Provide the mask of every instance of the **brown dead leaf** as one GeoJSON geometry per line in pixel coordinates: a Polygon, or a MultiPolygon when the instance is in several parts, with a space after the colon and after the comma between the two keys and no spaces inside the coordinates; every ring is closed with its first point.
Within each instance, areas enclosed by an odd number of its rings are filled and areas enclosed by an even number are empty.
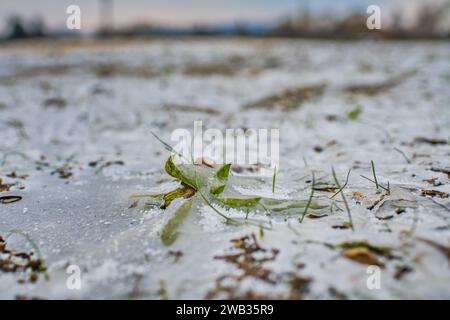
{"type": "Polygon", "coordinates": [[[338,188],[335,186],[329,186],[325,185],[327,186],[316,186],[314,187],[314,191],[323,192],[331,192],[329,193],[333,192],[333,193],[337,191],[338,188]]]}
{"type": "Polygon", "coordinates": [[[12,185],[13,184],[5,184],[3,183],[1,177],[0,179],[0,192],[3,192],[10,191],[10,189],[12,185]]]}
{"type": "Polygon", "coordinates": [[[355,191],[354,192],[350,192],[350,197],[357,199],[364,199],[365,197],[361,192],[355,191]]]}
{"type": "Polygon", "coordinates": [[[343,223],[338,225],[333,225],[332,228],[335,229],[341,229],[343,230],[351,228],[351,227],[350,223],[346,222],[343,223]]]}
{"type": "Polygon", "coordinates": [[[379,220],[389,220],[393,218],[395,216],[391,215],[386,215],[382,216],[377,216],[375,217],[379,220]]]}
{"type": "Polygon", "coordinates": [[[208,167],[213,168],[217,167],[217,164],[212,159],[205,157],[199,157],[201,158],[197,158],[194,162],[195,165],[204,165],[208,167]]]}
{"type": "Polygon", "coordinates": [[[437,186],[443,185],[441,184],[443,183],[439,182],[437,177],[433,177],[435,178],[424,179],[423,181],[428,183],[436,187],[437,186]]]}
{"type": "Polygon", "coordinates": [[[0,203],[4,204],[8,204],[16,202],[21,200],[23,198],[20,196],[16,196],[12,195],[10,196],[1,196],[0,199],[0,203]]]}
{"type": "Polygon", "coordinates": [[[367,207],[368,210],[373,210],[378,204],[382,202],[387,195],[386,193],[384,194],[382,194],[379,199],[375,200],[372,204],[367,207]]]}
{"type": "Polygon", "coordinates": [[[442,199],[445,199],[449,197],[449,193],[448,195],[447,193],[435,190],[422,190],[422,196],[429,196],[434,197],[436,196],[442,199]]]}
{"type": "Polygon", "coordinates": [[[372,252],[372,251],[365,247],[358,247],[349,249],[343,251],[343,255],[347,258],[354,261],[362,264],[373,265],[377,265],[381,267],[384,265],[379,261],[378,257],[372,252]]]}
{"type": "Polygon", "coordinates": [[[6,174],[7,177],[15,179],[21,179],[23,180],[28,178],[30,176],[27,174],[20,175],[18,174],[14,171],[10,172],[12,173],[6,174]]]}

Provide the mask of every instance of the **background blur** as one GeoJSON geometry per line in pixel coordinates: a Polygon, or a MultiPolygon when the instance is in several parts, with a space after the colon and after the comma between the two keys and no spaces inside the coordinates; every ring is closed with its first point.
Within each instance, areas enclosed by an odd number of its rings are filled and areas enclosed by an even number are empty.
{"type": "Polygon", "coordinates": [[[141,36],[218,35],[303,37],[322,38],[352,38],[370,36],[389,38],[450,38],[450,0],[343,0],[339,1],[327,0],[247,0],[243,1],[233,0],[192,0],[184,1],[168,0],[94,0],[65,0],[61,1],[49,0],[34,1],[20,0],[0,0],[0,38],[6,39],[46,37],[141,36]],[[367,17],[366,8],[372,4],[380,5],[382,13],[382,31],[368,31],[365,24],[367,17]],[[68,30],[64,24],[67,18],[66,9],[71,3],[81,7],[82,30],[68,30]]]}
{"type": "MultiPolygon", "coordinates": [[[[450,17],[450,0],[421,1],[403,0],[164,0],[0,0],[0,235],[14,252],[38,251],[27,242],[33,239],[42,255],[50,279],[31,270],[10,267],[5,242],[0,241],[0,262],[7,261],[0,270],[0,299],[302,299],[450,299],[450,17]],[[281,204],[278,209],[232,208],[214,199],[214,207],[197,197],[189,212],[180,209],[181,198],[164,210],[156,198],[180,186],[164,170],[169,153],[157,138],[175,145],[170,136],[178,129],[193,130],[194,121],[202,120],[203,129],[280,129],[279,164],[276,175],[263,163],[253,166],[233,166],[228,197],[237,194],[281,204]],[[75,4],[81,7],[82,30],[72,32],[66,28],[67,6],[75,4]],[[367,30],[367,6],[374,4],[381,6],[382,30],[367,30]],[[82,290],[67,290],[67,266],[74,264],[82,270],[82,290]],[[374,264],[383,268],[381,290],[369,290],[367,267],[374,264]],[[217,212],[244,222],[247,218],[259,221],[237,226],[217,212]],[[267,223],[271,228],[267,232],[257,226],[267,223]],[[164,238],[178,238],[170,247],[164,238]],[[252,234],[259,240],[245,245],[252,234]],[[147,199],[131,195],[154,194],[147,199]],[[23,234],[6,238],[13,230],[23,234]],[[260,245],[266,253],[250,249],[260,245]]],[[[249,151],[256,146],[248,141],[249,151]]]]}

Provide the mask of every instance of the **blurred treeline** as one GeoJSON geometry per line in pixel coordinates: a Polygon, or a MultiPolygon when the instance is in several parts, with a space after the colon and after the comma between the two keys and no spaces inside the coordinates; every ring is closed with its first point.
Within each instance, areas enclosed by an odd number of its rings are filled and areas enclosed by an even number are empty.
{"type": "Polygon", "coordinates": [[[422,3],[417,3],[411,8],[407,8],[408,2],[407,0],[404,5],[386,12],[382,10],[382,28],[379,30],[369,30],[366,26],[366,22],[369,15],[365,12],[353,12],[340,18],[329,14],[319,14],[314,15],[306,11],[294,18],[286,19],[276,26],[272,33],[277,36],[320,38],[349,38],[372,37],[401,39],[434,38],[450,38],[450,1],[433,1],[422,3]]]}
{"type": "MultiPolygon", "coordinates": [[[[276,22],[253,24],[243,21],[231,24],[221,25],[197,25],[190,27],[170,27],[158,26],[147,23],[129,24],[128,26],[114,27],[106,21],[99,21],[99,29],[89,36],[98,37],[128,37],[173,36],[248,36],[271,37],[352,39],[358,38],[373,37],[391,39],[450,39],[450,0],[442,0],[440,1],[432,1],[416,4],[413,10],[407,10],[401,6],[397,9],[382,13],[382,30],[369,30],[366,26],[368,15],[365,11],[357,10],[352,11],[345,15],[335,15],[331,13],[313,13],[306,10],[300,10],[298,14],[287,18],[283,18],[276,22]]],[[[19,16],[8,18],[5,39],[9,40],[20,39],[78,36],[87,36],[80,32],[69,31],[63,28],[59,30],[47,30],[43,18],[24,19],[19,16]]],[[[405,6],[409,5],[407,0],[405,6]]]]}

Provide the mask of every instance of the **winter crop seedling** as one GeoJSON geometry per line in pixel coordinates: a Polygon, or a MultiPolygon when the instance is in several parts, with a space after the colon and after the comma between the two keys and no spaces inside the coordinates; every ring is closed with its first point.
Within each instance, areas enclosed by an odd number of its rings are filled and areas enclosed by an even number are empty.
{"type": "MultiPolygon", "coordinates": [[[[264,208],[264,214],[292,214],[299,209],[304,210],[304,217],[308,211],[326,209],[329,204],[321,204],[313,201],[313,194],[307,200],[284,200],[259,196],[249,196],[237,190],[235,186],[242,186],[251,181],[258,183],[266,183],[258,176],[242,179],[231,175],[231,164],[226,164],[219,167],[211,164],[207,165],[202,161],[192,162],[192,164],[175,163],[175,157],[171,154],[165,164],[165,170],[167,174],[175,179],[180,185],[173,190],[163,193],[132,195],[131,197],[137,200],[142,199],[151,199],[153,205],[158,205],[162,209],[168,209],[175,200],[179,199],[183,201],[163,228],[161,234],[161,240],[166,245],[172,244],[176,239],[179,232],[177,231],[192,211],[204,205],[210,208],[214,213],[223,218],[227,225],[236,226],[242,226],[246,225],[255,226],[261,229],[270,229],[270,224],[263,221],[248,218],[250,210],[256,213],[258,207],[264,208]],[[242,212],[243,217],[231,217],[221,210],[237,209],[242,212]]],[[[276,172],[275,170],[272,179],[272,191],[275,192],[276,172]]],[[[163,142],[167,150],[172,150],[171,146],[163,142]]],[[[315,213],[312,217],[324,216],[315,213]]],[[[312,187],[312,194],[315,184],[313,180],[312,187]]],[[[138,204],[134,202],[133,207],[138,204]]]]}
{"type": "Polygon", "coordinates": [[[151,198],[155,200],[160,200],[160,207],[164,209],[168,208],[174,200],[182,198],[187,199],[176,211],[173,218],[170,219],[164,227],[161,235],[161,239],[164,244],[169,245],[173,243],[178,235],[177,230],[190,213],[194,203],[199,204],[204,203],[209,207],[217,214],[224,219],[227,224],[236,226],[249,225],[260,226],[268,228],[260,222],[249,219],[241,219],[229,217],[218,209],[217,206],[222,206],[230,208],[252,208],[259,204],[260,197],[249,197],[239,194],[234,195],[233,197],[223,196],[229,178],[231,165],[226,164],[217,170],[204,165],[197,165],[175,164],[173,156],[170,156],[166,162],[165,167],[165,172],[180,182],[180,187],[168,192],[161,194],[152,194],[132,195],[131,198],[151,198]]]}

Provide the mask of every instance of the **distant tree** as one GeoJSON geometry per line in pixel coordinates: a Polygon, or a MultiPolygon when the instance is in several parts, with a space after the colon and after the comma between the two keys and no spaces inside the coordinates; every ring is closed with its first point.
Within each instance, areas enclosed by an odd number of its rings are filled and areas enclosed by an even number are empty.
{"type": "Polygon", "coordinates": [[[28,32],[31,37],[44,37],[45,35],[45,25],[43,19],[40,17],[35,17],[30,21],[28,29],[29,30],[28,32]]]}
{"type": "Polygon", "coordinates": [[[281,21],[274,29],[272,33],[273,35],[277,36],[290,37],[294,37],[299,35],[299,33],[298,29],[294,26],[294,22],[290,18],[286,18],[281,21]]]}
{"type": "Polygon", "coordinates": [[[366,22],[367,16],[364,14],[355,12],[349,15],[339,22],[335,27],[333,33],[338,36],[348,38],[358,37],[369,33],[366,26],[366,22]]]}
{"type": "Polygon", "coordinates": [[[11,39],[20,39],[28,37],[28,34],[23,24],[22,19],[18,16],[12,16],[8,21],[8,26],[9,30],[11,30],[9,35],[8,38],[11,39]]]}
{"type": "Polygon", "coordinates": [[[114,23],[113,19],[114,17],[114,5],[113,0],[99,0],[99,13],[100,13],[99,17],[100,25],[98,31],[98,35],[101,37],[107,37],[113,35],[114,23]]]}
{"type": "Polygon", "coordinates": [[[248,23],[244,21],[237,21],[235,24],[235,31],[236,35],[242,36],[249,35],[250,32],[248,23]]]}
{"type": "Polygon", "coordinates": [[[438,36],[440,32],[439,28],[444,21],[449,17],[445,15],[450,11],[450,1],[447,1],[436,5],[432,4],[423,4],[418,10],[418,18],[416,22],[415,30],[418,35],[423,37],[438,36]]]}

